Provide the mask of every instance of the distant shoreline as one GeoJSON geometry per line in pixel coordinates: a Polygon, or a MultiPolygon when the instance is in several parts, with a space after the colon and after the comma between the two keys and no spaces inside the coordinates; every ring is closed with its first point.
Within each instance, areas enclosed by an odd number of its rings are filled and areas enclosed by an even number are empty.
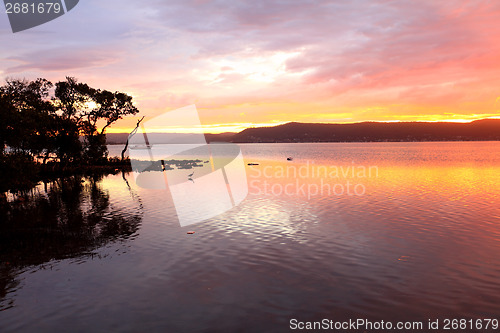
{"type": "MultiPolygon", "coordinates": [[[[347,124],[299,123],[293,122],[272,127],[249,128],[237,133],[205,134],[206,142],[213,142],[217,141],[239,143],[333,143],[376,142],[439,142],[500,141],[500,119],[484,119],[465,123],[439,122],[401,122],[395,123],[367,122],[347,124]]],[[[108,145],[125,144],[129,133],[109,133],[107,137],[108,145]]],[[[156,142],[169,142],[168,137],[173,134],[159,133],[150,133],[156,142]]],[[[177,141],[182,141],[182,136],[190,137],[195,134],[175,134],[177,141]]]]}

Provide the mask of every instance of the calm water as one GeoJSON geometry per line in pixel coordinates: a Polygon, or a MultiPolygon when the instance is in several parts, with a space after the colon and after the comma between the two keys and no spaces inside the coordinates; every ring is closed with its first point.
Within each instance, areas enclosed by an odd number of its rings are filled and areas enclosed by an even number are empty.
{"type": "MultiPolygon", "coordinates": [[[[396,322],[451,318],[500,318],[500,142],[448,143],[241,144],[246,163],[260,164],[246,167],[250,193],[239,206],[205,222],[180,228],[170,192],[162,190],[147,190],[136,186],[132,175],[110,175],[102,179],[70,179],[39,188],[33,198],[2,207],[4,225],[0,230],[0,332],[116,332],[288,332],[290,319],[313,321],[327,318],[336,321],[363,318],[396,322]]],[[[111,146],[111,154],[121,149],[111,146]]]]}

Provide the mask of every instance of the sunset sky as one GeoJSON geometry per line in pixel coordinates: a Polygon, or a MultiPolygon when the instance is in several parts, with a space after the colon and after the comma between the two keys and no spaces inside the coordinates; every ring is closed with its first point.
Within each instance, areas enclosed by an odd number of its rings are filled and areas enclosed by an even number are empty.
{"type": "MultiPolygon", "coordinates": [[[[0,15],[0,77],[34,79],[42,76],[54,82],[71,75],[96,88],[122,91],[133,95],[141,114],[148,117],[195,103],[207,132],[238,131],[251,126],[274,125],[291,121],[308,122],[413,121],[432,120],[461,121],[500,116],[500,1],[333,1],[253,0],[249,1],[155,0],[82,0],[73,10],[56,20],[29,30],[13,34],[4,10],[0,15]]],[[[136,117],[115,124],[110,132],[130,132],[136,117]]]]}

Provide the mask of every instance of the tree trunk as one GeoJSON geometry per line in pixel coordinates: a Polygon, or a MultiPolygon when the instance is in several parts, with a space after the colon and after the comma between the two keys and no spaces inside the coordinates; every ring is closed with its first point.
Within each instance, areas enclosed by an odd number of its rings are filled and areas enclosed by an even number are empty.
{"type": "Polygon", "coordinates": [[[140,124],[144,118],[144,115],[137,123],[135,128],[134,129],[130,134],[127,139],[125,146],[121,153],[121,161],[123,161],[125,157],[124,156],[129,144],[129,139],[131,135],[135,134],[140,124]]]}

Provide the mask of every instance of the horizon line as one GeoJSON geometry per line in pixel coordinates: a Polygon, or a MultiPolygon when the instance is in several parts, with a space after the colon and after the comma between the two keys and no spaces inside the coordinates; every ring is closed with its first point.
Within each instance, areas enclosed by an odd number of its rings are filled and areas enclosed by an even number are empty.
{"type": "MultiPolygon", "coordinates": [[[[226,134],[234,134],[239,133],[247,129],[262,128],[270,128],[293,123],[306,124],[342,125],[368,123],[435,123],[462,124],[471,123],[476,121],[489,120],[500,120],[500,116],[496,117],[491,117],[475,119],[456,119],[434,120],[389,120],[385,121],[375,120],[370,120],[347,122],[307,122],[295,121],[272,123],[255,124],[255,126],[242,127],[242,123],[232,125],[226,124],[201,125],[201,128],[175,128],[176,132],[172,132],[172,129],[159,129],[149,132],[151,134],[226,134]],[[230,128],[234,128],[235,130],[231,132],[230,128]],[[217,129],[227,129],[218,131],[220,130],[217,129]]],[[[129,134],[132,130],[128,131],[122,128],[110,128],[105,134],[129,134]]]]}

